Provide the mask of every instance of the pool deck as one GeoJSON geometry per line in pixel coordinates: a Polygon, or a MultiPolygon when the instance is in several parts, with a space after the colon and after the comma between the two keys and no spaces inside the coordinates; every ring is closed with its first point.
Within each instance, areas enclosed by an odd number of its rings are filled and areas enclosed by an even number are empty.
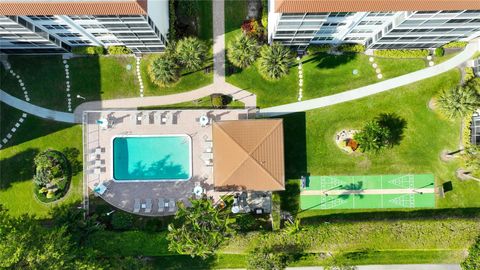
{"type": "Polygon", "coordinates": [[[136,214],[154,216],[173,215],[175,211],[170,212],[166,209],[159,212],[158,201],[162,199],[167,200],[182,201],[188,205],[188,198],[194,196],[193,192],[195,185],[200,185],[204,190],[207,196],[217,201],[224,192],[215,192],[213,188],[213,167],[206,164],[205,159],[211,158],[212,153],[207,153],[207,148],[211,147],[212,133],[211,122],[202,126],[199,121],[202,116],[206,116],[213,121],[248,119],[249,115],[246,109],[238,110],[166,110],[144,111],[85,111],[83,117],[84,177],[84,192],[92,193],[97,185],[103,184],[106,188],[103,194],[94,193],[117,208],[130,212],[134,212],[134,199],[139,199],[142,207],[136,214]],[[112,139],[117,136],[128,135],[170,135],[173,134],[188,134],[192,140],[192,178],[187,181],[144,181],[140,182],[124,181],[113,181],[112,164],[112,139]],[[147,199],[152,199],[152,208],[150,212],[146,212],[144,206],[147,199]],[[99,119],[106,119],[108,124],[98,124],[99,119]]]}

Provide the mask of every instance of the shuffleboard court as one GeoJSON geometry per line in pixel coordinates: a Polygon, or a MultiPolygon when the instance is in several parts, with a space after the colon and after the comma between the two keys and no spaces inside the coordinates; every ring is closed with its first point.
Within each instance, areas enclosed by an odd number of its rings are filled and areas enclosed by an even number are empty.
{"type": "Polygon", "coordinates": [[[434,176],[430,174],[384,175],[360,176],[311,176],[307,181],[306,186],[302,189],[301,196],[301,209],[305,210],[310,209],[347,209],[402,208],[428,208],[435,207],[434,176]]]}

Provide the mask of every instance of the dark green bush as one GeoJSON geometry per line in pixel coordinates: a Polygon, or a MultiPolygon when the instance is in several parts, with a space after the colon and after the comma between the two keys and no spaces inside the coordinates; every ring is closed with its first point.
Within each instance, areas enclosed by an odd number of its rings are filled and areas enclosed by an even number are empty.
{"type": "Polygon", "coordinates": [[[343,52],[364,53],[363,52],[365,51],[365,46],[361,44],[351,43],[344,43],[346,44],[342,44],[336,48],[338,49],[336,50],[343,52]]]}
{"type": "Polygon", "coordinates": [[[236,225],[239,231],[245,232],[254,230],[256,227],[256,220],[254,216],[250,214],[243,214],[241,215],[237,215],[236,218],[236,225]]]}
{"type": "Polygon", "coordinates": [[[111,46],[107,48],[108,54],[113,55],[127,54],[131,54],[133,52],[130,49],[125,46],[111,46]]]}
{"type": "Polygon", "coordinates": [[[462,269],[467,270],[473,270],[480,269],[480,236],[475,243],[471,246],[468,252],[468,257],[461,264],[462,269]]]}
{"type": "Polygon", "coordinates": [[[434,54],[435,56],[439,57],[443,56],[445,51],[444,50],[442,47],[439,47],[435,49],[434,54]]]}
{"type": "Polygon", "coordinates": [[[121,211],[117,211],[112,214],[112,217],[111,224],[114,230],[127,230],[132,228],[133,226],[133,222],[134,220],[132,215],[121,211]]]}
{"type": "Polygon", "coordinates": [[[311,44],[313,45],[309,45],[309,46],[307,49],[307,53],[311,55],[311,54],[320,53],[324,53],[329,51],[332,47],[331,45],[327,44],[311,44]]]}
{"type": "Polygon", "coordinates": [[[230,96],[219,94],[212,94],[211,97],[211,102],[213,107],[216,108],[222,108],[231,103],[232,99],[230,96]]]}
{"type": "Polygon", "coordinates": [[[429,54],[429,50],[425,49],[407,49],[403,50],[375,50],[374,53],[375,56],[390,58],[423,58],[428,56],[429,54]]]}
{"type": "Polygon", "coordinates": [[[73,47],[72,49],[72,53],[77,54],[96,55],[100,55],[104,54],[104,48],[100,46],[83,46],[79,47],[73,47]]]}

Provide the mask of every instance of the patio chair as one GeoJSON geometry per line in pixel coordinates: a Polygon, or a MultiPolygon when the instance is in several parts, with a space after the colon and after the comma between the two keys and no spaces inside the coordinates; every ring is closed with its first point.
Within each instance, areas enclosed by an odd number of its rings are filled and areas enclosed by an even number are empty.
{"type": "Polygon", "coordinates": [[[145,209],[145,213],[150,213],[152,210],[152,199],[147,198],[145,201],[146,201],[145,206],[146,206],[145,209]]]}
{"type": "Polygon", "coordinates": [[[165,204],[165,200],[163,198],[159,198],[161,199],[158,199],[158,211],[159,213],[164,212],[165,208],[164,210],[165,204]]]}
{"type": "Polygon", "coordinates": [[[149,112],[149,124],[154,124],[155,116],[154,118],[155,112],[151,112],[150,114],[149,112]]]}
{"type": "Polygon", "coordinates": [[[162,114],[161,117],[161,124],[163,125],[167,124],[169,117],[168,112],[166,112],[162,114]]]}
{"type": "Polygon", "coordinates": [[[136,125],[141,125],[142,123],[142,114],[140,113],[136,115],[136,125]]]}
{"type": "Polygon", "coordinates": [[[140,199],[135,199],[134,202],[134,207],[133,212],[135,213],[139,213],[141,208],[140,199]]]}
{"type": "Polygon", "coordinates": [[[171,212],[175,212],[176,208],[176,204],[174,200],[172,199],[170,199],[168,211],[171,212]]]}

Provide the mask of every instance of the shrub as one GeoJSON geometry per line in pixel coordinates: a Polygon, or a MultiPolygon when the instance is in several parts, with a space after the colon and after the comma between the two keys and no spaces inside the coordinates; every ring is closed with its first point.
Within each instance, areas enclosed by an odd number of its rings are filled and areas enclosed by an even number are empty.
{"type": "Polygon", "coordinates": [[[244,232],[250,231],[255,229],[256,227],[256,220],[254,216],[250,214],[244,214],[240,215],[237,215],[236,218],[236,225],[239,231],[244,232]]]}
{"type": "Polygon", "coordinates": [[[241,28],[244,34],[250,37],[259,38],[261,38],[263,35],[264,30],[263,27],[259,24],[257,20],[252,19],[250,20],[246,20],[242,23],[241,28]]]}
{"type": "Polygon", "coordinates": [[[464,86],[458,86],[452,89],[443,92],[438,99],[438,104],[440,109],[447,117],[452,119],[465,116],[477,108],[480,104],[480,98],[475,86],[471,83],[464,86]]]}
{"type": "Polygon", "coordinates": [[[262,25],[265,29],[266,28],[268,27],[268,0],[262,0],[262,15],[261,19],[262,25]]]}
{"type": "Polygon", "coordinates": [[[474,71],[472,67],[465,67],[465,70],[464,81],[467,82],[471,80],[476,77],[475,76],[474,71]]]}
{"type": "Polygon", "coordinates": [[[132,228],[133,224],[133,220],[134,220],[132,215],[121,211],[117,211],[112,214],[111,226],[112,224],[113,229],[120,230],[127,230],[132,228]]]}
{"type": "Polygon", "coordinates": [[[245,68],[249,66],[254,63],[258,56],[259,46],[256,40],[243,34],[239,34],[241,35],[236,36],[234,40],[229,44],[227,52],[227,56],[229,61],[235,66],[241,68],[245,68]]]}
{"type": "Polygon", "coordinates": [[[445,51],[444,50],[442,47],[439,47],[435,49],[434,54],[436,57],[440,57],[443,56],[445,51]]]}
{"type": "Polygon", "coordinates": [[[463,48],[467,46],[468,44],[468,42],[464,41],[453,41],[451,42],[444,45],[443,44],[443,48],[463,48]]]}
{"type": "Polygon", "coordinates": [[[258,66],[260,74],[266,79],[271,80],[276,80],[288,74],[289,69],[293,62],[293,57],[290,49],[278,43],[274,43],[269,46],[267,45],[263,46],[260,52],[260,58],[258,62],[258,66]]]}
{"type": "Polygon", "coordinates": [[[73,47],[72,49],[72,53],[77,54],[96,55],[100,55],[104,54],[104,48],[100,46],[81,46],[77,47],[73,47]]]}
{"type": "Polygon", "coordinates": [[[48,202],[58,199],[66,193],[71,175],[70,167],[68,161],[61,152],[53,150],[47,150],[40,153],[34,158],[35,172],[33,179],[35,186],[35,194],[41,201],[48,202]]]}
{"type": "Polygon", "coordinates": [[[361,44],[349,43],[344,43],[346,44],[342,44],[336,48],[338,49],[336,50],[343,52],[344,52],[363,53],[365,50],[365,46],[361,44]]]}
{"type": "Polygon", "coordinates": [[[224,95],[220,94],[212,94],[211,97],[211,102],[213,107],[216,108],[221,108],[228,104],[224,95]]]}
{"type": "Polygon", "coordinates": [[[108,54],[112,55],[129,54],[133,53],[130,49],[125,46],[109,46],[107,50],[108,52],[108,54]]]}
{"type": "Polygon", "coordinates": [[[403,50],[375,50],[374,53],[375,56],[391,58],[423,58],[428,56],[429,55],[429,51],[425,49],[412,49],[410,50],[407,49],[403,50]]]}
{"type": "Polygon", "coordinates": [[[313,45],[309,45],[309,46],[307,49],[307,53],[309,54],[324,53],[329,51],[332,47],[331,45],[327,44],[311,44],[313,45]]]}
{"type": "Polygon", "coordinates": [[[171,53],[166,52],[157,56],[157,57],[153,58],[148,67],[148,73],[152,82],[157,85],[161,87],[167,87],[172,85],[178,82],[180,76],[179,72],[179,68],[174,57],[171,53]]]}
{"type": "Polygon", "coordinates": [[[196,38],[192,37],[184,38],[177,43],[175,50],[178,62],[188,71],[196,71],[202,68],[206,57],[207,52],[207,48],[203,42],[196,38]]]}

